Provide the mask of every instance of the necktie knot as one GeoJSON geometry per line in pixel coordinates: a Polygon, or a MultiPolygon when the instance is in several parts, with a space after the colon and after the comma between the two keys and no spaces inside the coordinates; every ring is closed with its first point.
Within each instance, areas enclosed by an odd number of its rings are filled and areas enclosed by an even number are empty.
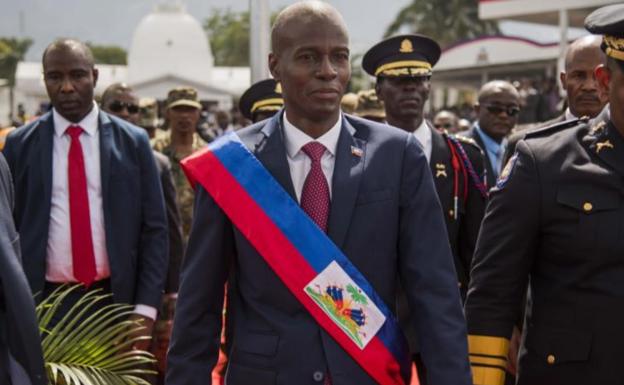
{"type": "Polygon", "coordinates": [[[318,142],[314,141],[308,143],[302,147],[302,151],[314,162],[319,162],[326,150],[325,146],[318,142]]]}
{"type": "Polygon", "coordinates": [[[82,127],[75,125],[71,125],[66,129],[66,133],[73,139],[77,139],[81,135],[83,131],[82,127]]]}

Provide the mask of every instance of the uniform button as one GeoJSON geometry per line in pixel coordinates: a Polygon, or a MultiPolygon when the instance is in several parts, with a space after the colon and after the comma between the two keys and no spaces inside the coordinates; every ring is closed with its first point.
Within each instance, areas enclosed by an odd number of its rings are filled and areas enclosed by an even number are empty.
{"type": "Polygon", "coordinates": [[[593,208],[593,207],[592,203],[588,202],[585,202],[583,205],[583,210],[586,212],[590,212],[593,208]]]}
{"type": "Polygon", "coordinates": [[[324,373],[320,371],[315,371],[313,374],[313,380],[317,382],[319,382],[323,381],[324,377],[324,373]]]}
{"type": "Polygon", "coordinates": [[[556,361],[556,359],[554,355],[551,354],[547,356],[547,362],[549,365],[553,365],[556,361]]]}
{"type": "Polygon", "coordinates": [[[454,216],[454,210],[450,209],[452,210],[449,210],[449,216],[452,217],[454,216]]]}

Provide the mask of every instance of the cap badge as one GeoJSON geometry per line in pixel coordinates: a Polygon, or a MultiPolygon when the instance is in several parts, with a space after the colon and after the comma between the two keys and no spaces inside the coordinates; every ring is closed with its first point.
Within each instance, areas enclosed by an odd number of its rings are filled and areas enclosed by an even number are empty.
{"type": "Polygon", "coordinates": [[[411,53],[414,51],[412,43],[409,39],[405,38],[407,39],[402,40],[399,52],[404,53],[411,53]]]}

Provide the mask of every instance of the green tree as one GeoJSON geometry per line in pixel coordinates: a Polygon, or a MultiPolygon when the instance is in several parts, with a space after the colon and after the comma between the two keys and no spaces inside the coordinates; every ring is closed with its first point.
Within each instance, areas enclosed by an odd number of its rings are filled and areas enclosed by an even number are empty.
{"type": "Polygon", "coordinates": [[[96,63],[100,64],[121,65],[127,65],[127,54],[126,50],[118,46],[110,45],[97,45],[90,43],[86,43],[91,49],[96,63]]]}
{"type": "Polygon", "coordinates": [[[390,24],[385,33],[386,37],[399,33],[404,30],[429,36],[436,40],[443,48],[460,40],[474,38],[479,36],[499,33],[498,24],[491,21],[481,21],[478,16],[478,5],[476,0],[412,0],[412,2],[401,10],[394,21],[390,24]]]}
{"type": "Polygon", "coordinates": [[[32,44],[32,40],[28,38],[0,38],[0,78],[7,79],[11,87],[13,87],[15,83],[15,74],[18,62],[24,59],[26,53],[32,44]]]}
{"type": "Polygon", "coordinates": [[[204,21],[204,29],[208,35],[212,52],[216,66],[249,66],[249,42],[250,16],[248,11],[238,13],[234,12],[229,9],[223,10],[215,9],[210,17],[204,21]]]}

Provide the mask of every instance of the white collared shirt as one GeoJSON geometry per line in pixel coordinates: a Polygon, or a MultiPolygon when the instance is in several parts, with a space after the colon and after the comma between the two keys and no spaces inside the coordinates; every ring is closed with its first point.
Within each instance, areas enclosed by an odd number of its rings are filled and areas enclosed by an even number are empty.
{"type": "Polygon", "coordinates": [[[431,157],[432,151],[432,134],[431,129],[424,118],[421,124],[413,133],[413,134],[421,145],[426,156],[428,163],[431,157]]]}
{"type": "Polygon", "coordinates": [[[311,167],[311,159],[301,149],[304,145],[314,141],[321,143],[327,150],[321,158],[321,164],[323,172],[328,182],[330,193],[330,199],[332,192],[332,180],[334,169],[336,150],[341,128],[342,116],[340,115],[336,123],[324,134],[316,139],[309,136],[289,122],[285,112],[283,116],[284,138],[291,178],[298,202],[300,199],[305,179],[311,167]]]}
{"type": "MultiPolygon", "coordinates": [[[[68,156],[71,139],[65,132],[70,125],[78,125],[84,130],[79,139],[82,147],[87,185],[90,220],[96,268],[96,280],[110,278],[110,266],[107,252],[103,208],[100,157],[99,122],[99,110],[95,101],[92,109],[78,124],[70,122],[53,109],[54,133],[53,137],[51,205],[46,260],[46,280],[50,282],[77,282],[73,272],[73,263],[71,241],[71,229],[69,209],[68,172],[68,156]]],[[[142,304],[136,304],[133,312],[155,320],[157,313],[157,308],[142,304]]]]}
{"type": "Polygon", "coordinates": [[[107,253],[103,211],[100,158],[100,144],[98,122],[99,109],[95,103],[93,109],[78,123],[70,122],[53,109],[54,134],[53,138],[51,206],[47,249],[46,270],[46,280],[50,282],[77,282],[73,272],[70,214],[69,208],[68,171],[68,155],[71,139],[65,132],[68,127],[75,124],[81,127],[84,131],[79,138],[81,144],[84,159],[91,228],[97,275],[96,281],[110,277],[110,267],[107,253]]]}
{"type": "Polygon", "coordinates": [[[566,121],[569,120],[577,119],[577,117],[571,113],[570,107],[565,110],[565,119],[566,121]]]}

